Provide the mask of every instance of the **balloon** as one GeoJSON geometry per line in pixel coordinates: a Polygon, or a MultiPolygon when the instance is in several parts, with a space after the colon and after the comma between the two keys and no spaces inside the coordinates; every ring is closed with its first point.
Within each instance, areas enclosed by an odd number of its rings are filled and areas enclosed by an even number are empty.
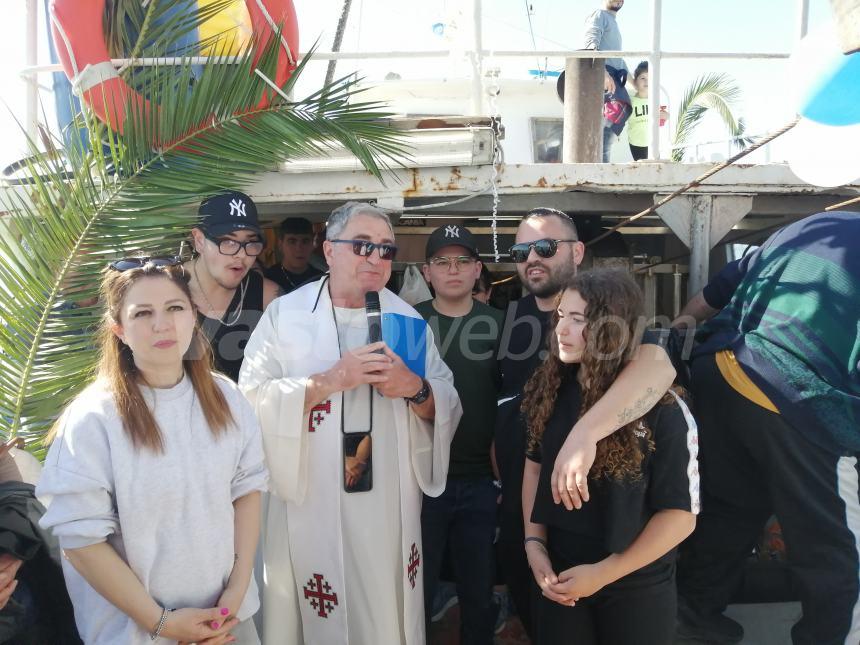
{"type": "Polygon", "coordinates": [[[805,118],[827,125],[841,126],[860,123],[860,51],[850,55],[843,54],[839,47],[839,42],[834,26],[830,24],[808,34],[800,43],[788,61],[786,86],[795,88],[795,111],[805,118]]]}
{"type": "Polygon", "coordinates": [[[848,126],[828,126],[806,119],[801,119],[799,123],[785,135],[785,143],[788,147],[788,160],[792,172],[804,182],[821,187],[832,187],[845,185],[860,179],[860,124],[848,126]]]}

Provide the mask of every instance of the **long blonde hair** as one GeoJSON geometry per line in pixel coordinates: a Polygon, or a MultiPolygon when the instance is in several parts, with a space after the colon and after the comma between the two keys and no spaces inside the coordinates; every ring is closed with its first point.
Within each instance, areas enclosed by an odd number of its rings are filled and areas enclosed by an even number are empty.
{"type": "MultiPolygon", "coordinates": [[[[128,290],[139,280],[154,277],[168,280],[178,287],[193,305],[187,278],[181,266],[160,266],[147,262],[144,266],[123,271],[105,269],[100,289],[101,301],[106,306],[97,333],[99,352],[97,378],[105,382],[108,390],[112,393],[117,411],[125,431],[136,449],[145,448],[161,454],[164,450],[163,437],[156,421],[140,390],[143,380],[135,365],[131,349],[119,339],[113,331],[113,327],[120,322],[120,311],[128,290]]],[[[212,376],[213,355],[208,341],[196,323],[191,342],[183,358],[183,367],[191,382],[211,432],[216,436],[224,432],[234,420],[224,395],[212,376]]],[[[63,419],[62,415],[46,437],[46,443],[52,442],[63,419]]]]}

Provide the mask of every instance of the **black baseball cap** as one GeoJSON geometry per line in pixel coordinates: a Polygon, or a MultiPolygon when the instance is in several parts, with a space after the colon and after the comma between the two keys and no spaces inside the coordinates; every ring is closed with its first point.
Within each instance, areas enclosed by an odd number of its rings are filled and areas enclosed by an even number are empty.
{"type": "Polygon", "coordinates": [[[280,225],[280,235],[284,235],[288,234],[313,235],[313,227],[311,222],[305,218],[299,217],[288,217],[283,220],[280,225]]]}
{"type": "Polygon", "coordinates": [[[244,193],[237,191],[228,191],[208,198],[202,202],[198,210],[199,221],[198,226],[212,236],[224,235],[239,230],[251,230],[262,238],[263,234],[259,224],[256,206],[252,199],[244,193]]]}
{"type": "Polygon", "coordinates": [[[431,233],[427,241],[426,250],[426,258],[430,258],[440,249],[446,246],[455,245],[463,247],[475,258],[479,258],[477,247],[473,234],[466,228],[458,225],[448,225],[446,226],[441,226],[431,233]]]}

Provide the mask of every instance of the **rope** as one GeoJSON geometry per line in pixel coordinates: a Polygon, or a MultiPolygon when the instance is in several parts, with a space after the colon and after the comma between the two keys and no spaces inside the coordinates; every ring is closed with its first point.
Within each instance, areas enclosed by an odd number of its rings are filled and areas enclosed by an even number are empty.
{"type": "Polygon", "coordinates": [[[826,212],[837,210],[845,206],[851,205],[860,202],[860,196],[853,198],[843,202],[835,204],[825,208],[826,212]]]}
{"type": "Polygon", "coordinates": [[[263,2],[263,0],[256,0],[256,2],[263,15],[267,21],[273,33],[280,33],[280,38],[289,62],[291,65],[295,66],[295,61],[286,38],[274,22],[263,2]]]}
{"type": "Polygon", "coordinates": [[[586,245],[590,246],[603,239],[624,226],[654,212],[659,208],[678,196],[699,185],[704,181],[725,168],[784,134],[794,127],[802,117],[798,116],[778,130],[768,135],[754,144],[696,178],[681,188],[675,191],[652,206],[628,218],[589,241],[586,245]]]}
{"type": "Polygon", "coordinates": [[[52,3],[50,10],[50,14],[51,21],[63,40],[67,51],[75,78],[79,77],[79,71],[71,44],[60,21],[57,19],[54,6],[52,3]]]}

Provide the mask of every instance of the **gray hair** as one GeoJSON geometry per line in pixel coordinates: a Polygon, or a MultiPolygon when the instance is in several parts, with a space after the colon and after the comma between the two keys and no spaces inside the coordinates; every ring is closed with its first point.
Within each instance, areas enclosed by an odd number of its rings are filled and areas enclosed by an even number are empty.
{"type": "Polygon", "coordinates": [[[338,238],[350,220],[357,215],[365,215],[377,218],[384,221],[392,232],[392,237],[394,236],[393,227],[389,217],[383,210],[369,203],[351,201],[346,203],[332,211],[326,223],[326,239],[330,240],[338,238]]]}

